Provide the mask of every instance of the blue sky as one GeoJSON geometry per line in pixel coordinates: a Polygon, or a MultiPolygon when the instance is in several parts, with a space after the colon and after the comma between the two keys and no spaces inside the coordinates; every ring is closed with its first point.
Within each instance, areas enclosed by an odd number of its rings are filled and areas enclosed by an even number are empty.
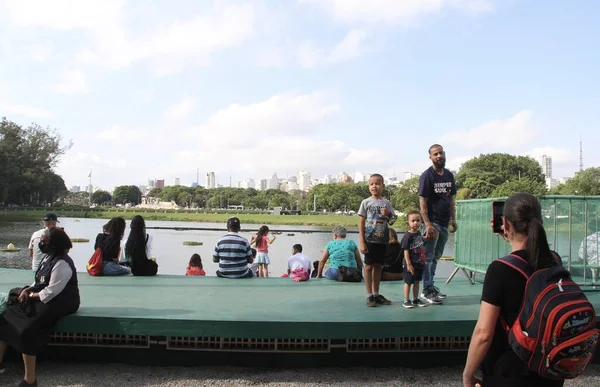
{"type": "Polygon", "coordinates": [[[435,141],[444,144],[451,169],[479,153],[499,152],[553,156],[554,178],[572,176],[579,167],[579,135],[584,139],[584,167],[600,165],[600,156],[594,151],[600,137],[600,79],[600,29],[595,19],[600,7],[596,1],[452,0],[306,0],[124,1],[20,1],[0,0],[0,115],[24,125],[33,122],[58,129],[64,139],[75,143],[56,168],[69,186],[87,184],[89,169],[93,170],[93,184],[108,189],[120,184],[145,184],[148,178],[164,179],[171,185],[177,176],[185,186],[195,181],[198,167],[202,185],[207,171],[216,171],[218,183],[265,177],[274,172],[283,177],[305,169],[317,177],[328,173],[381,172],[402,177],[406,171],[418,173],[428,166],[427,149],[435,141]]]}

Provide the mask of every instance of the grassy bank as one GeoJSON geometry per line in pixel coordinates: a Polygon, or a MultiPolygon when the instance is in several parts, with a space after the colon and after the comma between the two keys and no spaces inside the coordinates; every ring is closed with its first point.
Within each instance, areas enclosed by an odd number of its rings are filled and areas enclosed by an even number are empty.
{"type": "MultiPolygon", "coordinates": [[[[225,223],[230,216],[237,216],[243,224],[291,225],[300,225],[332,227],[336,225],[342,225],[349,228],[357,228],[358,222],[358,216],[336,215],[321,215],[317,214],[303,215],[273,215],[261,213],[238,213],[234,211],[217,213],[211,212],[180,211],[176,212],[172,211],[136,210],[131,209],[125,210],[108,210],[90,211],[70,209],[57,209],[51,210],[56,213],[58,217],[81,218],[98,218],[109,219],[116,216],[120,216],[126,219],[130,219],[139,213],[147,220],[196,222],[225,223]]],[[[40,221],[47,210],[5,210],[0,212],[0,221],[40,221]]],[[[397,231],[405,228],[396,227],[397,231]]]]}

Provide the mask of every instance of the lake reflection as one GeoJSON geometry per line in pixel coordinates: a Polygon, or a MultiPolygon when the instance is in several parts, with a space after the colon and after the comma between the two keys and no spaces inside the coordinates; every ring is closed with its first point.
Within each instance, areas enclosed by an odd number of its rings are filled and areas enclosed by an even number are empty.
{"type": "MultiPolygon", "coordinates": [[[[147,230],[153,237],[154,244],[152,255],[156,257],[159,268],[159,274],[167,274],[184,275],[190,256],[194,253],[200,254],[207,275],[214,275],[218,265],[212,262],[212,253],[217,239],[223,235],[226,231],[199,231],[147,230]],[[203,241],[203,246],[184,246],[183,241],[203,241]]],[[[319,259],[326,244],[332,238],[330,233],[301,233],[300,230],[313,230],[317,228],[308,226],[296,226],[274,225],[269,227],[273,231],[280,229],[299,229],[291,237],[287,232],[277,236],[276,241],[269,247],[269,253],[272,263],[269,267],[271,276],[279,276],[287,271],[287,259],[291,254],[292,244],[301,243],[305,253],[313,260],[319,259]]],[[[27,248],[31,234],[42,227],[40,222],[10,222],[0,224],[0,245],[5,247],[9,243],[13,243],[22,250],[17,253],[8,253],[0,252],[0,267],[23,268],[30,268],[29,252],[27,248]]],[[[93,244],[97,235],[108,219],[86,219],[60,218],[60,224],[71,238],[85,238],[91,241],[87,243],[75,243],[70,253],[79,272],[85,272],[85,266],[93,252],[93,244]]],[[[163,227],[191,227],[224,228],[224,224],[190,222],[148,221],[146,226],[163,227]]],[[[454,256],[454,240],[452,234],[444,252],[445,256],[454,256]]],[[[256,232],[240,232],[243,236],[249,239],[256,232]]],[[[351,233],[347,237],[358,242],[358,234],[351,233]]],[[[241,226],[256,229],[261,225],[245,225],[241,226]]],[[[128,221],[124,239],[126,241],[130,221],[128,221]]]]}

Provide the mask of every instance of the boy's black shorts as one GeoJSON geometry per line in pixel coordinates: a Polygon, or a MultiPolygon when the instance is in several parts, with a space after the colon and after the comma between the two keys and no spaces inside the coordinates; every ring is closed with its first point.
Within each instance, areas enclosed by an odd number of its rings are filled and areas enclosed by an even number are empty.
{"type": "Polygon", "coordinates": [[[404,266],[404,282],[407,284],[412,285],[417,281],[422,281],[423,272],[423,268],[424,269],[422,265],[413,264],[414,272],[414,274],[410,273],[407,269],[407,267],[405,263],[404,266]]]}
{"type": "Polygon", "coordinates": [[[372,243],[365,243],[369,253],[366,253],[364,259],[366,265],[371,265],[375,264],[384,265],[385,257],[387,246],[386,244],[372,243]]]}

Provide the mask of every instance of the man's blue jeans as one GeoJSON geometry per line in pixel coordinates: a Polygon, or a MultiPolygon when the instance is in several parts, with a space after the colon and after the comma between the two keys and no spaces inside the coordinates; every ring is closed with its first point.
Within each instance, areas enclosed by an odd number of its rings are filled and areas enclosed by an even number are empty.
{"type": "Polygon", "coordinates": [[[426,261],[423,273],[423,289],[434,287],[434,280],[437,264],[442,255],[449,236],[448,227],[441,227],[439,224],[433,223],[433,225],[438,232],[438,239],[429,239],[425,240],[425,245],[426,261]]]}

